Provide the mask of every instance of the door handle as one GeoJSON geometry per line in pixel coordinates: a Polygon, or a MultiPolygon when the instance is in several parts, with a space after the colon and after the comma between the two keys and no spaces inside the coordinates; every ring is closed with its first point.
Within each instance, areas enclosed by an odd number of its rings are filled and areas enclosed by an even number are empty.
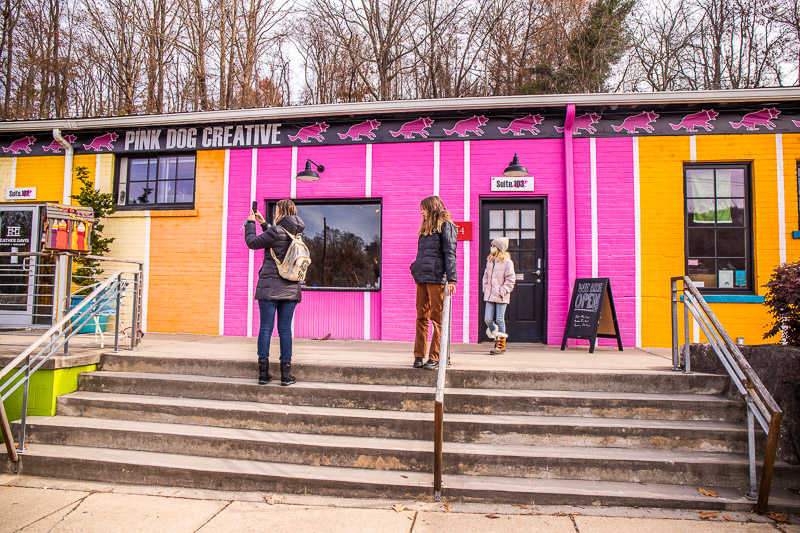
{"type": "Polygon", "coordinates": [[[535,275],[540,275],[542,274],[542,270],[540,269],[539,269],[535,271],[535,275]]]}

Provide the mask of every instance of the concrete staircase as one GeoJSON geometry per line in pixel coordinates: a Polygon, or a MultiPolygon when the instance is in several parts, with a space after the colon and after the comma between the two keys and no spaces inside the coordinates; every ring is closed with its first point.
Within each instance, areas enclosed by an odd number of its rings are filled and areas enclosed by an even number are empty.
{"type": "MultiPolygon", "coordinates": [[[[104,355],[101,371],[81,374],[78,392],[59,397],[56,417],[28,417],[28,448],[21,465],[21,474],[99,481],[245,491],[284,492],[342,496],[432,500],[433,423],[432,406],[435,372],[400,366],[293,365],[299,383],[293,386],[257,385],[255,361],[133,355],[104,355]]],[[[445,400],[444,499],[522,504],[625,505],[709,509],[749,510],[753,504],[745,498],[748,470],[744,404],[724,397],[727,377],[669,372],[533,372],[450,369],[445,400]],[[718,491],[716,498],[699,493],[698,487],[718,491]]],[[[800,512],[800,467],[777,463],[770,508],[790,512],[800,512]]]]}

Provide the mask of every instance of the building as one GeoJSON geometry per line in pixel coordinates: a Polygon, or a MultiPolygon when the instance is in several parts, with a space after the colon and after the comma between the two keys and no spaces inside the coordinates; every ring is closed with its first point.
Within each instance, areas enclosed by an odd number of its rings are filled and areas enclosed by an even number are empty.
{"type": "Polygon", "coordinates": [[[255,336],[259,315],[252,297],[262,255],[246,249],[242,227],[254,200],[263,213],[279,198],[294,198],[307,225],[305,236],[315,257],[295,319],[295,336],[408,341],[414,334],[414,286],[408,267],[415,255],[421,198],[439,194],[459,225],[459,289],[454,300],[453,337],[456,343],[485,341],[480,284],[490,239],[508,235],[519,278],[508,314],[510,340],[560,345],[575,278],[609,277],[624,346],[670,346],[670,277],[687,274],[695,281],[731,336],[759,344],[770,320],[763,304],[764,285],[777,265],[800,259],[798,208],[798,161],[800,157],[800,88],[671,93],[529,96],[365,103],[68,120],[0,122],[0,186],[5,200],[0,206],[2,251],[38,246],[37,209],[45,202],[69,203],[77,188],[73,169],[85,165],[99,188],[115,194],[119,210],[106,221],[105,236],[115,237],[110,256],[145,260],[144,327],[147,331],[255,336]],[[502,173],[515,156],[529,171],[528,177],[505,178],[502,173]],[[318,182],[294,178],[303,168],[320,173],[318,182]],[[27,241],[9,240],[12,231],[29,235],[27,241]],[[29,223],[10,224],[21,216],[29,223]]]}

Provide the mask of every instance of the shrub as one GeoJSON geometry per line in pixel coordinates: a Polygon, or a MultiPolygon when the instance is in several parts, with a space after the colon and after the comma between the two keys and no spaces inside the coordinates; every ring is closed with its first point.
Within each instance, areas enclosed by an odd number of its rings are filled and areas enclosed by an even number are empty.
{"type": "Polygon", "coordinates": [[[765,303],[768,307],[770,313],[774,319],[771,329],[764,335],[765,339],[778,333],[785,332],[785,339],[790,346],[800,346],[800,261],[792,263],[786,263],[776,268],[769,282],[764,286],[768,289],[765,299],[765,303]]]}
{"type": "MultiPolygon", "coordinates": [[[[75,167],[75,176],[82,185],[78,194],[72,195],[72,199],[77,200],[79,205],[92,208],[97,221],[94,225],[94,230],[91,235],[91,255],[96,256],[102,256],[109,251],[109,245],[115,239],[102,237],[104,226],[101,222],[103,218],[115,211],[113,193],[102,193],[98,191],[90,177],[86,166],[75,167]]],[[[99,267],[101,261],[80,257],[75,257],[74,262],[79,266],[74,273],[73,284],[81,286],[90,285],[96,281],[103,272],[99,267]]],[[[76,294],[87,295],[92,291],[87,289],[76,294]]]]}

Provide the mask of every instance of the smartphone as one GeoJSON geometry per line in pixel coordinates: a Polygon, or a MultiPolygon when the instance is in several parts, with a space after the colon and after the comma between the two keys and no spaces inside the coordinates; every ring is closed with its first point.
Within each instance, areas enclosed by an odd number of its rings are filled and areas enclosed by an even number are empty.
{"type": "Polygon", "coordinates": [[[254,215],[257,211],[258,209],[258,201],[253,201],[251,207],[251,211],[254,215]]]}

